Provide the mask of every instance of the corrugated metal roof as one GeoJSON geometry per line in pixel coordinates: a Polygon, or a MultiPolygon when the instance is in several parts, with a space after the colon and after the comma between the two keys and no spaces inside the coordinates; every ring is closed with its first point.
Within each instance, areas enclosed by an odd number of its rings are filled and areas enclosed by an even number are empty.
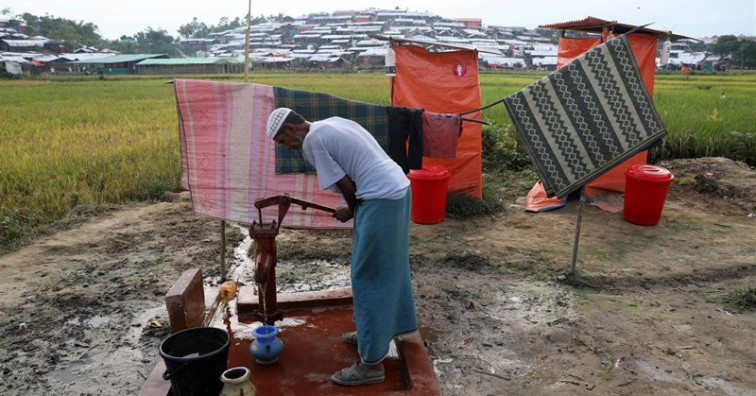
{"type": "Polygon", "coordinates": [[[155,59],[146,59],[136,64],[140,66],[151,65],[186,65],[209,64],[239,63],[241,63],[234,57],[207,57],[205,58],[177,58],[155,59]]]}
{"type": "Polygon", "coordinates": [[[39,56],[35,56],[33,59],[37,61],[44,62],[51,62],[61,58],[59,56],[51,55],[41,55],[39,56]]]}
{"type": "Polygon", "coordinates": [[[669,36],[675,40],[689,37],[673,34],[669,31],[661,31],[633,25],[620,23],[616,21],[609,21],[594,17],[589,16],[584,19],[544,25],[538,26],[541,28],[564,29],[569,30],[589,32],[601,33],[604,28],[608,28],[617,34],[623,34],[637,28],[636,33],[648,34],[658,36],[669,36]]]}
{"type": "Polygon", "coordinates": [[[49,40],[31,40],[33,39],[25,40],[2,39],[1,41],[5,42],[9,47],[42,47],[49,40]]]}
{"type": "Polygon", "coordinates": [[[113,56],[111,54],[97,53],[60,53],[60,57],[68,61],[82,61],[89,60],[90,62],[94,59],[100,59],[113,56]]]}
{"type": "Polygon", "coordinates": [[[0,63],[10,62],[23,63],[29,63],[29,61],[28,61],[22,57],[12,56],[0,56],[0,63]]]}
{"type": "Polygon", "coordinates": [[[101,64],[117,63],[134,62],[152,58],[163,57],[167,56],[164,54],[123,54],[119,55],[115,55],[94,59],[92,59],[73,62],[70,63],[76,64],[103,63],[101,64]]]}

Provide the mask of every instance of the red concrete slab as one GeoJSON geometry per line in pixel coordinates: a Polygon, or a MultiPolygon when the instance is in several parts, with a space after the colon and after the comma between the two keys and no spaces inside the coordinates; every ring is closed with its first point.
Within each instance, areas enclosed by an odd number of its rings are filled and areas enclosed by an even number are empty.
{"type": "MultiPolygon", "coordinates": [[[[341,342],[341,333],[354,330],[351,307],[324,309],[306,309],[286,312],[284,316],[298,325],[282,327],[277,337],[284,342],[284,349],[276,363],[269,365],[258,364],[248,350],[252,341],[248,335],[232,334],[232,342],[229,356],[228,367],[243,366],[251,369],[250,377],[259,394],[268,395],[370,395],[374,394],[389,395],[441,395],[431,362],[417,332],[396,344],[399,356],[385,359],[386,379],[383,383],[356,387],[343,387],[330,382],[330,375],[358,361],[357,346],[341,342]]],[[[252,323],[255,318],[240,316],[238,321],[252,323]]]]}
{"type": "MultiPolygon", "coordinates": [[[[313,307],[283,311],[284,324],[280,326],[278,338],[284,342],[284,349],[276,363],[269,365],[259,365],[249,351],[252,341],[251,330],[256,319],[252,314],[257,308],[251,295],[240,291],[237,301],[238,315],[233,318],[244,330],[231,329],[230,321],[226,318],[226,329],[232,337],[227,367],[245,366],[251,370],[250,378],[260,395],[272,396],[281,395],[419,395],[442,395],[432,364],[418,331],[395,341],[397,354],[385,359],[386,379],[383,383],[354,387],[343,387],[330,382],[330,375],[358,361],[357,347],[340,341],[343,332],[355,330],[351,305],[323,306],[326,302],[335,303],[349,301],[352,295],[345,290],[306,294],[313,307]]],[[[157,365],[141,389],[139,396],[170,396],[170,382],[160,378],[166,367],[161,360],[157,365]]],[[[286,297],[283,293],[281,300],[291,302],[294,307],[307,303],[299,296],[286,297]]],[[[225,309],[226,315],[231,315],[231,310],[225,309]]]]}
{"type": "Polygon", "coordinates": [[[171,396],[171,381],[163,380],[162,376],[166,369],[165,362],[161,359],[156,365],[138,393],[138,396],[171,396]]]}
{"type": "MultiPolygon", "coordinates": [[[[289,293],[282,293],[277,295],[277,309],[286,310],[322,307],[332,307],[352,304],[352,293],[350,287],[331,290],[289,293]]],[[[258,310],[259,301],[254,286],[248,285],[240,288],[238,293],[236,305],[237,309],[240,314],[244,314],[251,313],[258,310]]]]}

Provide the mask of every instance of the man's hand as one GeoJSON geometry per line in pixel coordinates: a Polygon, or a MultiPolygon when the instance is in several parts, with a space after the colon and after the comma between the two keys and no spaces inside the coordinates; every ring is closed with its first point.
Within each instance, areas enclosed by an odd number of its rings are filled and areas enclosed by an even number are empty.
{"type": "Polygon", "coordinates": [[[352,219],[353,215],[352,211],[347,206],[343,206],[336,209],[332,216],[342,222],[346,222],[352,219]]]}

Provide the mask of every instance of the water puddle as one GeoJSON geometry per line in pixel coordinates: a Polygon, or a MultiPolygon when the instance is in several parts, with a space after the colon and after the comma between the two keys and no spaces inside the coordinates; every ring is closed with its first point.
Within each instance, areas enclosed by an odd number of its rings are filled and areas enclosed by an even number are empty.
{"type": "Polygon", "coordinates": [[[110,315],[95,315],[95,316],[87,320],[87,324],[88,324],[93,327],[99,327],[108,323],[112,320],[110,315]]]}
{"type": "Polygon", "coordinates": [[[112,319],[110,315],[96,315],[91,318],[83,320],[79,317],[77,317],[67,320],[66,323],[67,324],[76,326],[85,325],[95,328],[100,327],[104,325],[109,323],[112,319]]]}

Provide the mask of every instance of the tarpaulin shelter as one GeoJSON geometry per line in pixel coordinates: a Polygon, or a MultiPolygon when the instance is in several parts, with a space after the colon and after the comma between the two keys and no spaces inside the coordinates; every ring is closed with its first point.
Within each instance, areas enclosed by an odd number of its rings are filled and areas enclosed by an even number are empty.
{"type": "MultiPolygon", "coordinates": [[[[392,105],[419,108],[438,113],[462,113],[481,108],[481,100],[478,76],[477,51],[472,49],[461,49],[445,52],[429,52],[425,48],[415,45],[391,45],[396,54],[396,76],[392,78],[392,105]]],[[[450,159],[423,158],[423,165],[441,165],[451,170],[448,191],[462,193],[478,199],[482,198],[482,153],[481,124],[471,122],[463,122],[463,128],[458,144],[456,158],[450,159]]],[[[470,118],[479,119],[482,112],[476,111],[465,115],[470,118]]]]}
{"type": "MultiPolygon", "coordinates": [[[[557,67],[560,68],[587,51],[605,42],[615,35],[625,34],[629,42],[640,71],[644,84],[649,93],[653,97],[654,81],[656,65],[655,59],[657,47],[657,41],[659,37],[669,37],[673,39],[686,38],[667,32],[591,17],[580,20],[541,25],[541,28],[561,29],[558,51],[557,67]],[[566,31],[578,32],[582,35],[577,37],[567,37],[566,31]]],[[[624,171],[631,165],[647,163],[647,152],[643,151],[625,161],[584,186],[584,191],[589,201],[600,208],[614,212],[620,211],[622,207],[621,201],[610,198],[625,191],[625,180],[624,171]]],[[[552,208],[561,201],[558,197],[550,201],[539,200],[544,207],[552,208]]],[[[530,194],[545,195],[540,187],[536,185],[530,194]]]]}

